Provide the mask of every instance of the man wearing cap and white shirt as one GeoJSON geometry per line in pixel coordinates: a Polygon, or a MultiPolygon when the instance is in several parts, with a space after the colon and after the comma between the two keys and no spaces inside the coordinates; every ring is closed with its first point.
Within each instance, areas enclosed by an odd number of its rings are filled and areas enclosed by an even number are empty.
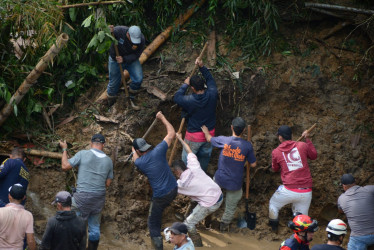
{"type": "Polygon", "coordinates": [[[220,229],[221,231],[225,231],[229,229],[229,225],[234,217],[237,205],[241,198],[243,193],[242,188],[245,165],[247,160],[252,168],[256,166],[256,159],[251,142],[245,140],[240,137],[246,126],[245,120],[240,117],[237,117],[232,120],[231,126],[232,136],[224,136],[212,137],[207,127],[204,125],[202,129],[208,142],[210,142],[214,148],[215,147],[222,149],[219,157],[218,168],[214,176],[215,182],[222,188],[226,189],[225,206],[225,211],[221,218],[220,229]]]}
{"type": "Polygon", "coordinates": [[[166,154],[169,146],[170,146],[175,135],[175,131],[173,127],[161,112],[156,113],[156,118],[162,121],[167,130],[167,134],[161,143],[152,149],[150,145],[142,138],[136,138],[133,142],[133,146],[132,150],[133,154],[133,160],[136,166],[142,173],[146,175],[153,190],[153,195],[148,220],[148,226],[153,247],[157,250],[163,249],[163,243],[161,233],[162,214],[165,208],[174,200],[177,195],[177,189],[178,189],[176,180],[169,166],[166,158],[166,154]]]}
{"type": "Polygon", "coordinates": [[[67,250],[65,249],[74,250],[86,250],[86,227],[85,222],[82,217],[77,216],[75,212],[71,210],[72,198],[69,192],[61,191],[57,193],[54,202],[53,200],[52,205],[56,205],[57,209],[56,215],[48,220],[48,221],[39,250],[67,250]]]}
{"type": "Polygon", "coordinates": [[[128,70],[131,81],[129,92],[133,94],[139,92],[143,78],[142,67],[139,58],[145,47],[145,38],[138,26],[133,26],[129,27],[125,26],[116,26],[110,25],[109,27],[115,38],[118,42],[117,46],[119,52],[119,56],[116,56],[115,48],[113,42],[109,51],[109,60],[108,64],[109,76],[109,81],[107,89],[108,98],[115,98],[121,86],[121,72],[118,64],[122,64],[123,69],[128,70]]]}
{"type": "Polygon", "coordinates": [[[0,249],[14,250],[18,250],[23,249],[24,243],[25,233],[27,239],[28,249],[32,250],[36,250],[36,245],[34,237],[33,222],[33,217],[31,213],[25,209],[21,203],[26,197],[26,191],[24,187],[20,184],[15,184],[9,188],[9,193],[8,197],[10,202],[4,207],[0,208],[0,249]]]}
{"type": "Polygon", "coordinates": [[[203,220],[218,209],[221,205],[223,200],[223,195],[221,189],[216,182],[215,182],[202,170],[199,162],[196,156],[186,142],[184,142],[181,134],[177,133],[177,137],[188,154],[187,157],[187,167],[182,160],[175,160],[172,164],[172,166],[174,173],[178,178],[177,182],[178,184],[178,193],[188,196],[194,201],[198,202],[192,213],[186,218],[184,222],[187,226],[189,235],[196,247],[203,247],[201,236],[196,229],[196,224],[203,220]]]}
{"type": "Polygon", "coordinates": [[[272,153],[272,168],[274,172],[280,171],[283,185],[279,186],[278,188],[271,198],[269,206],[269,225],[271,226],[273,233],[278,231],[279,218],[278,220],[279,210],[286,205],[292,203],[293,214],[300,213],[307,216],[312,197],[312,179],[308,163],[308,159],[313,160],[317,159],[317,152],[312,142],[309,138],[307,130],[302,133],[302,136],[305,137],[305,142],[300,142],[292,141],[292,131],[290,127],[286,125],[284,125],[279,128],[277,133],[280,144],[272,153]]]}
{"type": "Polygon", "coordinates": [[[188,233],[187,227],[184,223],[178,222],[176,222],[172,224],[172,226],[166,229],[166,232],[170,234],[169,238],[171,243],[175,245],[174,250],[194,250],[195,248],[193,243],[191,239],[187,237],[187,231],[188,233]]]}
{"type": "Polygon", "coordinates": [[[105,141],[105,137],[100,134],[94,134],[91,139],[91,150],[82,150],[68,160],[67,151],[67,143],[60,141],[60,146],[63,150],[62,163],[62,170],[66,171],[71,169],[74,167],[78,167],[78,176],[76,192],[73,194],[72,203],[72,209],[84,219],[88,221],[88,228],[89,236],[88,249],[97,249],[100,238],[100,227],[101,211],[104,207],[105,201],[106,188],[111,184],[113,177],[113,165],[112,161],[103,151],[105,141]]]}
{"type": "Polygon", "coordinates": [[[363,187],[356,185],[354,177],[350,174],[344,174],[341,178],[341,183],[345,192],[338,197],[338,207],[339,211],[345,214],[348,220],[348,223],[351,229],[351,232],[348,245],[348,250],[362,250],[367,249],[368,246],[374,245],[374,185],[368,185],[363,187]]]}

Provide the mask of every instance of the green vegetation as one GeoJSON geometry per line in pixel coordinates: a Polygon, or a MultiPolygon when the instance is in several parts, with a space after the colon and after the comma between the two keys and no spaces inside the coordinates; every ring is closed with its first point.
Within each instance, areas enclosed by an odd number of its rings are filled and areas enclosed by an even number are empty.
{"type": "MultiPolygon", "coordinates": [[[[3,135],[10,133],[16,128],[23,131],[40,126],[42,118],[42,111],[64,102],[64,107],[69,106],[90,87],[101,80],[105,80],[102,76],[106,74],[105,62],[108,56],[107,52],[113,39],[108,28],[108,24],[121,25],[130,25],[134,24],[140,26],[148,42],[151,41],[194,3],[193,1],[170,0],[150,1],[143,0],[135,1],[127,1],[117,4],[65,9],[59,9],[60,1],[50,0],[3,0],[0,4],[0,54],[1,58],[0,71],[0,107],[4,105],[40,59],[55,41],[58,35],[63,32],[69,35],[67,47],[63,49],[23,99],[13,114],[2,127],[3,135]],[[23,42],[15,54],[13,41],[23,42]]],[[[258,56],[269,55],[274,47],[274,35],[278,28],[278,12],[271,0],[211,0],[206,2],[200,11],[195,14],[184,27],[188,32],[181,32],[175,31],[171,38],[172,42],[183,42],[184,35],[193,37],[193,46],[200,46],[205,41],[210,29],[214,26],[219,33],[230,38],[229,48],[239,47],[243,52],[243,59],[254,62],[258,56]]],[[[88,0],[72,0],[69,4],[88,2],[88,0]]],[[[226,68],[231,65],[221,65],[226,68]]]]}

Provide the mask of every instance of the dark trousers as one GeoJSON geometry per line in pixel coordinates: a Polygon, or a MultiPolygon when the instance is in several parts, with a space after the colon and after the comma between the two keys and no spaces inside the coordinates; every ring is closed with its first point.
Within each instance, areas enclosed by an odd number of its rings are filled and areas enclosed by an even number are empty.
{"type": "Polygon", "coordinates": [[[156,237],[161,236],[161,231],[162,215],[165,208],[170,205],[170,203],[174,200],[177,195],[177,191],[178,189],[177,187],[175,188],[165,195],[161,197],[153,198],[151,204],[149,212],[148,222],[148,226],[150,233],[150,237],[156,237]]]}

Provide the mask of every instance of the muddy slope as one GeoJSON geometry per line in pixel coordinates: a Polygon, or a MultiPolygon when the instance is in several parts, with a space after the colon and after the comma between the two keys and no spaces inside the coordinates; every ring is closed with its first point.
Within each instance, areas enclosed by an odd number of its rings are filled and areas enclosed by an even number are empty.
{"type": "MultiPolygon", "coordinates": [[[[313,199],[309,214],[320,221],[323,227],[329,219],[336,217],[336,201],[341,192],[338,180],[342,174],[348,172],[354,173],[359,183],[373,184],[374,135],[373,120],[374,103],[373,99],[374,93],[373,65],[366,61],[362,62],[363,50],[368,47],[368,39],[358,31],[352,35],[357,43],[352,45],[351,51],[332,49],[333,46],[340,46],[351,29],[343,30],[326,41],[328,47],[317,41],[335,24],[326,22],[318,25],[308,24],[285,28],[282,33],[290,47],[291,53],[277,53],[257,65],[245,66],[239,62],[232,66],[240,72],[240,80],[233,80],[226,70],[212,69],[219,88],[219,100],[217,108],[217,135],[230,135],[229,125],[232,118],[240,114],[252,127],[252,138],[259,166],[251,172],[250,211],[256,213],[258,218],[256,231],[240,230],[233,224],[231,231],[241,238],[254,237],[258,239],[280,241],[290,234],[286,225],[291,216],[290,206],[281,210],[280,217],[281,228],[278,235],[271,233],[267,225],[268,203],[271,196],[281,182],[279,174],[270,172],[268,168],[271,162],[271,152],[278,144],[275,132],[280,125],[286,124],[292,127],[295,141],[304,130],[317,123],[312,140],[318,152],[318,159],[310,163],[314,182],[313,199]],[[355,70],[360,61],[362,65],[355,70]]],[[[133,165],[124,163],[131,151],[131,138],[141,137],[153,120],[157,111],[162,110],[177,130],[180,122],[180,110],[170,99],[191,70],[199,51],[186,42],[186,51],[176,51],[176,46],[169,44],[162,48],[163,60],[156,55],[144,65],[145,79],[144,84],[152,84],[168,94],[170,100],[162,101],[145,91],[139,93],[137,102],[143,109],[138,112],[128,109],[123,97],[109,110],[101,109],[101,115],[117,120],[118,124],[98,122],[92,116],[96,111],[82,99],[76,104],[74,111],[79,117],[57,131],[58,135],[73,144],[71,154],[86,147],[93,133],[102,132],[107,138],[105,153],[116,158],[115,178],[107,194],[107,200],[103,214],[103,243],[110,249],[131,249],[131,243],[144,250],[149,247],[146,219],[152,193],[146,177],[134,170],[133,165]]],[[[29,189],[40,197],[40,205],[29,199],[27,206],[35,215],[37,233],[41,235],[45,229],[46,218],[50,212],[39,207],[52,208],[49,204],[56,192],[74,184],[73,172],[63,173],[57,163],[47,168],[30,167],[32,177],[29,189]]],[[[164,212],[164,226],[174,221],[175,212],[184,212],[189,199],[178,195],[177,200],[164,212]]],[[[201,224],[204,245],[213,247],[230,247],[229,240],[224,238],[224,246],[217,244],[222,236],[218,234],[209,235],[201,224]]],[[[158,125],[147,140],[156,145],[165,135],[165,129],[158,125]]],[[[214,150],[208,173],[214,174],[219,151],[214,150]]],[[[86,95],[93,100],[105,86],[90,89],[86,95]]],[[[217,229],[219,219],[223,211],[222,207],[214,216],[211,228],[217,229]]],[[[219,51],[234,61],[236,56],[242,54],[238,51],[219,51]]],[[[321,242],[324,238],[324,233],[321,229],[316,236],[321,242]]],[[[238,216],[244,211],[244,203],[239,203],[238,216]]]]}

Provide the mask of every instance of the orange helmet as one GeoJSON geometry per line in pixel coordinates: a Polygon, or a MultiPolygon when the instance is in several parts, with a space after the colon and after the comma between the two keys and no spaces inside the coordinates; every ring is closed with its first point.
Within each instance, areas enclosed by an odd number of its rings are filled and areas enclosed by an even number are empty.
{"type": "Polygon", "coordinates": [[[295,233],[300,232],[308,231],[309,232],[316,232],[318,229],[318,223],[316,220],[312,220],[309,216],[300,214],[294,217],[293,221],[291,221],[288,223],[288,227],[290,227],[295,233]]]}

